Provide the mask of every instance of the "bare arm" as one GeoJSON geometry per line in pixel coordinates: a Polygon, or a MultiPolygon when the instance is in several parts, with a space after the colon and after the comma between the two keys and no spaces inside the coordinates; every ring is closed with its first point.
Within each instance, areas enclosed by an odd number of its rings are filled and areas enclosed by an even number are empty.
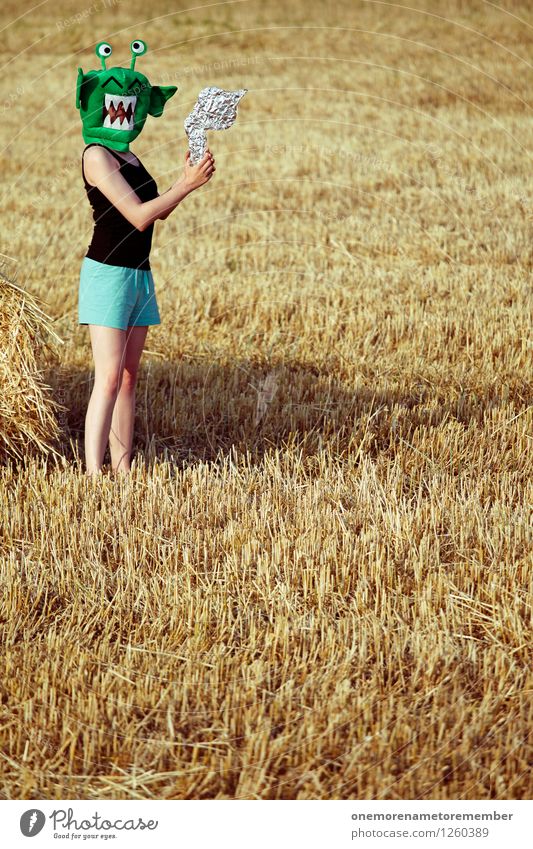
{"type": "Polygon", "coordinates": [[[136,193],[129,185],[120,172],[117,160],[101,146],[95,146],[87,149],[84,155],[84,169],[87,181],[98,188],[128,221],[139,231],[145,231],[156,219],[165,219],[189,193],[200,187],[211,178],[215,170],[214,159],[208,149],[200,163],[193,167],[188,164],[189,150],[186,155],[186,164],[181,178],[174,183],[166,192],[151,200],[142,202],[136,193]]]}
{"type": "MultiPolygon", "coordinates": [[[[161,220],[165,220],[175,208],[175,206],[171,206],[171,207],[157,217],[161,220]]],[[[164,198],[168,201],[171,199],[169,195],[170,189],[169,189],[161,195],[159,195],[160,198],[164,198]]]]}
{"type": "Polygon", "coordinates": [[[200,162],[195,166],[189,165],[190,153],[188,149],[185,156],[185,164],[181,178],[169,189],[158,198],[167,199],[167,209],[157,217],[164,221],[182,200],[181,196],[176,203],[173,199],[172,194],[174,190],[183,191],[187,194],[199,187],[209,180],[213,175],[216,170],[215,164],[215,160],[209,148],[206,148],[206,153],[200,162]]]}

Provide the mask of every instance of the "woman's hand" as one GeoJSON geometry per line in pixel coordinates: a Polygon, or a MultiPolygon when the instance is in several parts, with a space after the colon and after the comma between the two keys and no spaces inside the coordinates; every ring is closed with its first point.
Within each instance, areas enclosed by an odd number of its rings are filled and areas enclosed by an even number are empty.
{"type": "Polygon", "coordinates": [[[188,190],[192,191],[202,186],[212,177],[215,170],[215,161],[209,149],[207,148],[203,158],[195,165],[190,165],[190,152],[188,149],[185,158],[186,162],[181,180],[188,190]]]}

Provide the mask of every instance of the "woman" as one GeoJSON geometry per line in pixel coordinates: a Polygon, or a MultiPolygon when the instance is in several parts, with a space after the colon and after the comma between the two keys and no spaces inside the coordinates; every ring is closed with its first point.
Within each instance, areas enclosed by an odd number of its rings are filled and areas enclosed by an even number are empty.
{"type": "Polygon", "coordinates": [[[149,260],[154,220],[167,218],[185,197],[212,178],[216,163],[209,149],[197,165],[189,165],[189,150],[182,175],[162,196],[158,195],[156,183],[139,159],[129,151],[121,153],[101,143],[90,143],[82,152],[82,174],[95,221],[93,237],[82,263],[79,288],[79,324],[88,324],[95,367],[95,380],[85,419],[85,442],[86,475],[93,475],[101,472],[106,445],[109,440],[112,471],[119,473],[129,472],[135,410],[135,389],[139,364],[149,325],[160,324],[160,319],[149,260]]]}

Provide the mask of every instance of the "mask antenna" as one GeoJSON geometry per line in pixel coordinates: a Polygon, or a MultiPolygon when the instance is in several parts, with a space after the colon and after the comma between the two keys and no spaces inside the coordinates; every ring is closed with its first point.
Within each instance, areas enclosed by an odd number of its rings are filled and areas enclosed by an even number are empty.
{"type": "Polygon", "coordinates": [[[136,58],[142,55],[146,52],[148,48],[146,42],[139,39],[137,39],[131,42],[130,47],[132,57],[130,65],[130,70],[134,70],[135,66],[136,58]]]}
{"type": "Polygon", "coordinates": [[[100,41],[96,46],[95,51],[96,55],[100,58],[103,70],[106,71],[105,59],[112,55],[112,48],[110,44],[104,41],[100,41]]]}

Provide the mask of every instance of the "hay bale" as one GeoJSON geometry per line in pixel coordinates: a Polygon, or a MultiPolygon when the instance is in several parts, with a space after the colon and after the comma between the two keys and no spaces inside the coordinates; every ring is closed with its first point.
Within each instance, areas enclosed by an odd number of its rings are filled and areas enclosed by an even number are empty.
{"type": "Polygon", "coordinates": [[[60,430],[56,414],[65,407],[54,400],[51,395],[52,390],[44,381],[38,366],[44,357],[57,357],[56,343],[62,341],[52,329],[50,323],[51,319],[41,309],[37,298],[18,286],[4,271],[0,269],[0,459],[3,463],[7,458],[22,459],[32,453],[39,452],[59,454],[54,445],[58,438],[60,430]]]}

